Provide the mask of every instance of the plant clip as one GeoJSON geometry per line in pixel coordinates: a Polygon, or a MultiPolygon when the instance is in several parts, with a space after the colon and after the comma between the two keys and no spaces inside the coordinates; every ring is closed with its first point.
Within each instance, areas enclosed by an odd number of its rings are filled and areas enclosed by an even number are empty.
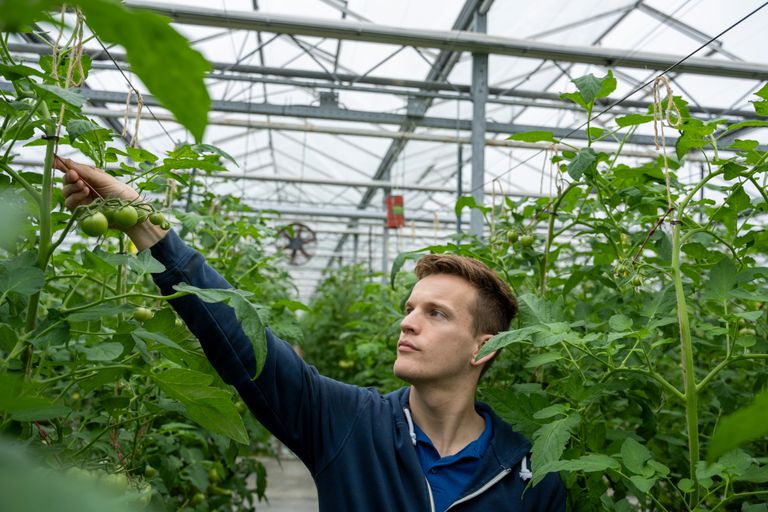
{"type": "Polygon", "coordinates": [[[48,141],[49,140],[53,140],[57,141],[61,138],[57,135],[43,135],[41,138],[44,140],[48,141]]]}
{"type": "Polygon", "coordinates": [[[680,220],[670,219],[669,222],[672,225],[676,225],[684,223],[680,220]]]}

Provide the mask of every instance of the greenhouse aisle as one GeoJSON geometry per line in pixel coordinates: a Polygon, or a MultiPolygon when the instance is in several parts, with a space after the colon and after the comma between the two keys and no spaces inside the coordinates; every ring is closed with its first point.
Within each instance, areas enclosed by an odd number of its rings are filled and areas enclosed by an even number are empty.
{"type": "Polygon", "coordinates": [[[281,458],[279,462],[273,458],[259,458],[267,470],[267,486],[266,495],[270,502],[259,502],[256,509],[271,512],[317,512],[318,508],[317,493],[314,483],[306,467],[295,457],[289,455],[281,458]]]}

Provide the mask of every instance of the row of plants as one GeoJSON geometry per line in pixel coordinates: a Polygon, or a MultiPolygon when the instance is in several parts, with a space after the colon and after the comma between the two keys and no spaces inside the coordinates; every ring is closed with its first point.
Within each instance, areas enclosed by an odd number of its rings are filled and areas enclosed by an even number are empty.
{"type": "MultiPolygon", "coordinates": [[[[768,125],[768,120],[729,124],[721,119],[703,121],[690,115],[682,98],[674,95],[641,113],[615,118],[615,126],[586,126],[587,145],[562,151],[551,158],[556,189],[555,197],[517,200],[506,198],[499,206],[476,205],[470,197],[459,199],[457,213],[466,207],[481,209],[491,232],[487,241],[464,238],[426,250],[462,254],[481,259],[507,279],[520,300],[520,314],[509,331],[492,338],[478,357],[500,347],[506,352],[481,384],[481,395],[509,422],[533,440],[533,485],[549,471],[560,471],[569,490],[569,506],[574,510],[724,510],[765,511],[768,500],[768,415],[768,283],[766,214],[768,210],[768,153],[758,140],[738,139],[720,149],[717,142],[768,125]],[[644,160],[622,157],[622,149],[640,126],[671,121],[678,134],[676,147],[661,148],[658,157],[644,160]],[[686,157],[700,159],[704,177],[688,184],[677,176],[686,157]],[[595,149],[594,142],[616,141],[614,153],[595,149]]],[[[617,83],[610,72],[602,79],[589,75],[574,80],[576,91],[562,95],[585,109],[588,119],[597,100],[613,92],[617,83]]],[[[566,144],[545,131],[514,134],[513,139],[566,144]]],[[[756,93],[755,111],[766,114],[767,85],[756,93]]],[[[393,276],[404,262],[419,255],[402,254],[393,269],[393,276]]]]}
{"type": "MultiPolygon", "coordinates": [[[[226,301],[234,306],[254,344],[257,358],[264,358],[263,325],[268,322],[276,332],[290,339],[301,339],[290,280],[265,253],[275,236],[260,213],[251,211],[235,197],[211,194],[199,177],[224,170],[228,155],[206,144],[180,143],[163,157],[114,140],[119,136],[82,113],[86,102],[77,89],[87,78],[91,61],[81,50],[85,41],[94,38],[124,46],[134,71],[198,141],[202,138],[209,102],[202,78],[208,63],[162,18],[145,11],[128,9],[112,0],[69,1],[70,14],[49,14],[60,2],[4,2],[0,38],[0,74],[5,82],[0,101],[0,215],[4,219],[0,235],[0,450],[11,460],[21,460],[15,474],[3,463],[3,503],[28,505],[44,497],[47,508],[72,507],[66,488],[93,488],[93,481],[113,495],[108,506],[95,497],[101,508],[117,509],[120,503],[134,510],[148,506],[160,510],[254,510],[266,487],[265,469],[253,455],[273,453],[270,434],[248,413],[236,394],[214,373],[195,339],[174,313],[166,297],[158,296],[150,275],[164,269],[147,251],[138,253],[121,230],[142,221],[169,227],[171,218],[185,240],[201,250],[235,288],[202,292],[187,286],[173,297],[199,293],[204,300],[226,301]],[[97,200],[70,213],[64,206],[59,181],[52,166],[55,153],[73,148],[140,191],[142,201],[97,200]],[[44,20],[59,44],[35,63],[16,61],[7,48],[11,32],[44,31],[39,22],[44,20]],[[20,148],[38,147],[42,169],[29,169],[15,162],[20,148]],[[29,455],[7,445],[35,447],[29,455]],[[146,45],[168,45],[160,54],[146,45]],[[43,489],[29,483],[47,481],[43,489]]],[[[89,498],[81,496],[84,511],[89,498]]]]}

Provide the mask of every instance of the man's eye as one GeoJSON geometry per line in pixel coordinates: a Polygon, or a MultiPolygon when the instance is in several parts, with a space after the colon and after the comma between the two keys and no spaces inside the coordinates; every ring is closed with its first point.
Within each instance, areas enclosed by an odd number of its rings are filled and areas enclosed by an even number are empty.
{"type": "Polygon", "coordinates": [[[441,311],[439,310],[432,310],[431,315],[434,316],[443,317],[443,318],[447,316],[441,311]]]}

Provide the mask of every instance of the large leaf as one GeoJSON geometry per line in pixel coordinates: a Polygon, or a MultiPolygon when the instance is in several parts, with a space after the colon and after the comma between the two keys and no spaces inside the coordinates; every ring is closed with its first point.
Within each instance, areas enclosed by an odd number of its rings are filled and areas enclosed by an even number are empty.
{"type": "Polygon", "coordinates": [[[553,461],[544,465],[540,470],[544,473],[563,470],[568,471],[597,472],[603,472],[610,469],[620,469],[620,465],[618,461],[610,456],[602,454],[589,454],[583,456],[578,459],[553,461]]]}
{"type": "Polygon", "coordinates": [[[174,289],[196,295],[205,302],[221,302],[229,304],[234,310],[244,332],[251,342],[254,351],[256,372],[254,378],[260,374],[266,358],[266,335],[264,321],[261,317],[261,312],[258,306],[249,302],[246,298],[250,293],[234,289],[202,289],[183,283],[174,285],[174,289]]]}
{"type": "Polygon", "coordinates": [[[622,461],[627,469],[636,474],[644,474],[645,462],[652,458],[651,452],[644,446],[629,436],[622,445],[621,451],[622,461]]]}
{"type": "Polygon", "coordinates": [[[726,417],[721,420],[710,441],[707,459],[711,463],[723,454],[748,442],[768,435],[768,389],[757,395],[752,404],[726,417]]]}
{"type": "Polygon", "coordinates": [[[574,180],[578,180],[589,170],[595,165],[597,158],[596,152],[591,148],[582,148],[577,152],[575,157],[567,164],[567,170],[569,174],[574,180]]]}
{"type": "Polygon", "coordinates": [[[212,431],[226,436],[242,444],[248,444],[248,435],[241,417],[232,401],[232,394],[222,389],[206,386],[213,379],[206,374],[190,370],[178,369],[170,369],[158,374],[152,374],[152,378],[164,392],[184,405],[187,417],[212,431]]]}
{"type": "Polygon", "coordinates": [[[480,359],[486,355],[494,351],[505,347],[511,344],[524,342],[529,343],[531,342],[532,335],[540,329],[537,327],[526,327],[520,329],[501,332],[491,338],[481,349],[477,354],[476,359],[480,359]]]}
{"type": "Polygon", "coordinates": [[[200,53],[190,47],[189,42],[169,25],[170,20],[155,13],[127,8],[115,0],[80,0],[76,2],[82,8],[89,26],[102,40],[124,46],[132,72],[139,76],[150,92],[167,108],[171,111],[179,122],[188,129],[197,141],[201,141],[207,122],[207,114],[210,107],[210,99],[204,81],[205,74],[211,67],[200,53]]]}
{"type": "Polygon", "coordinates": [[[526,293],[517,298],[520,305],[520,313],[523,324],[545,324],[557,322],[564,320],[561,300],[554,304],[543,298],[538,297],[532,294],[526,293]]]}
{"type": "Polygon", "coordinates": [[[544,425],[534,433],[534,441],[532,451],[532,464],[534,472],[532,485],[536,485],[547,473],[540,470],[545,465],[559,460],[572,434],[573,429],[580,423],[581,417],[577,414],[573,414],[544,425]]]}
{"type": "Polygon", "coordinates": [[[527,131],[525,132],[520,132],[510,135],[506,140],[514,140],[528,142],[540,142],[542,141],[555,143],[559,141],[554,138],[553,133],[549,131],[527,131]]]}
{"type": "Polygon", "coordinates": [[[707,296],[716,301],[721,302],[727,300],[729,293],[736,285],[738,281],[738,272],[734,264],[729,257],[725,256],[709,271],[709,278],[705,285],[707,296]]]}
{"type": "Polygon", "coordinates": [[[29,296],[41,290],[44,285],[44,273],[39,267],[24,265],[21,260],[15,260],[0,269],[0,294],[6,294],[12,292],[25,296],[29,296]]]}
{"type": "Polygon", "coordinates": [[[34,22],[43,18],[48,18],[48,11],[52,10],[59,2],[55,0],[0,0],[0,31],[5,32],[16,32],[29,29],[34,22]]]}
{"type": "Polygon", "coordinates": [[[124,349],[123,345],[118,342],[106,342],[104,343],[100,343],[96,345],[81,348],[81,350],[85,355],[87,360],[92,361],[112,361],[121,355],[124,349]]]}

